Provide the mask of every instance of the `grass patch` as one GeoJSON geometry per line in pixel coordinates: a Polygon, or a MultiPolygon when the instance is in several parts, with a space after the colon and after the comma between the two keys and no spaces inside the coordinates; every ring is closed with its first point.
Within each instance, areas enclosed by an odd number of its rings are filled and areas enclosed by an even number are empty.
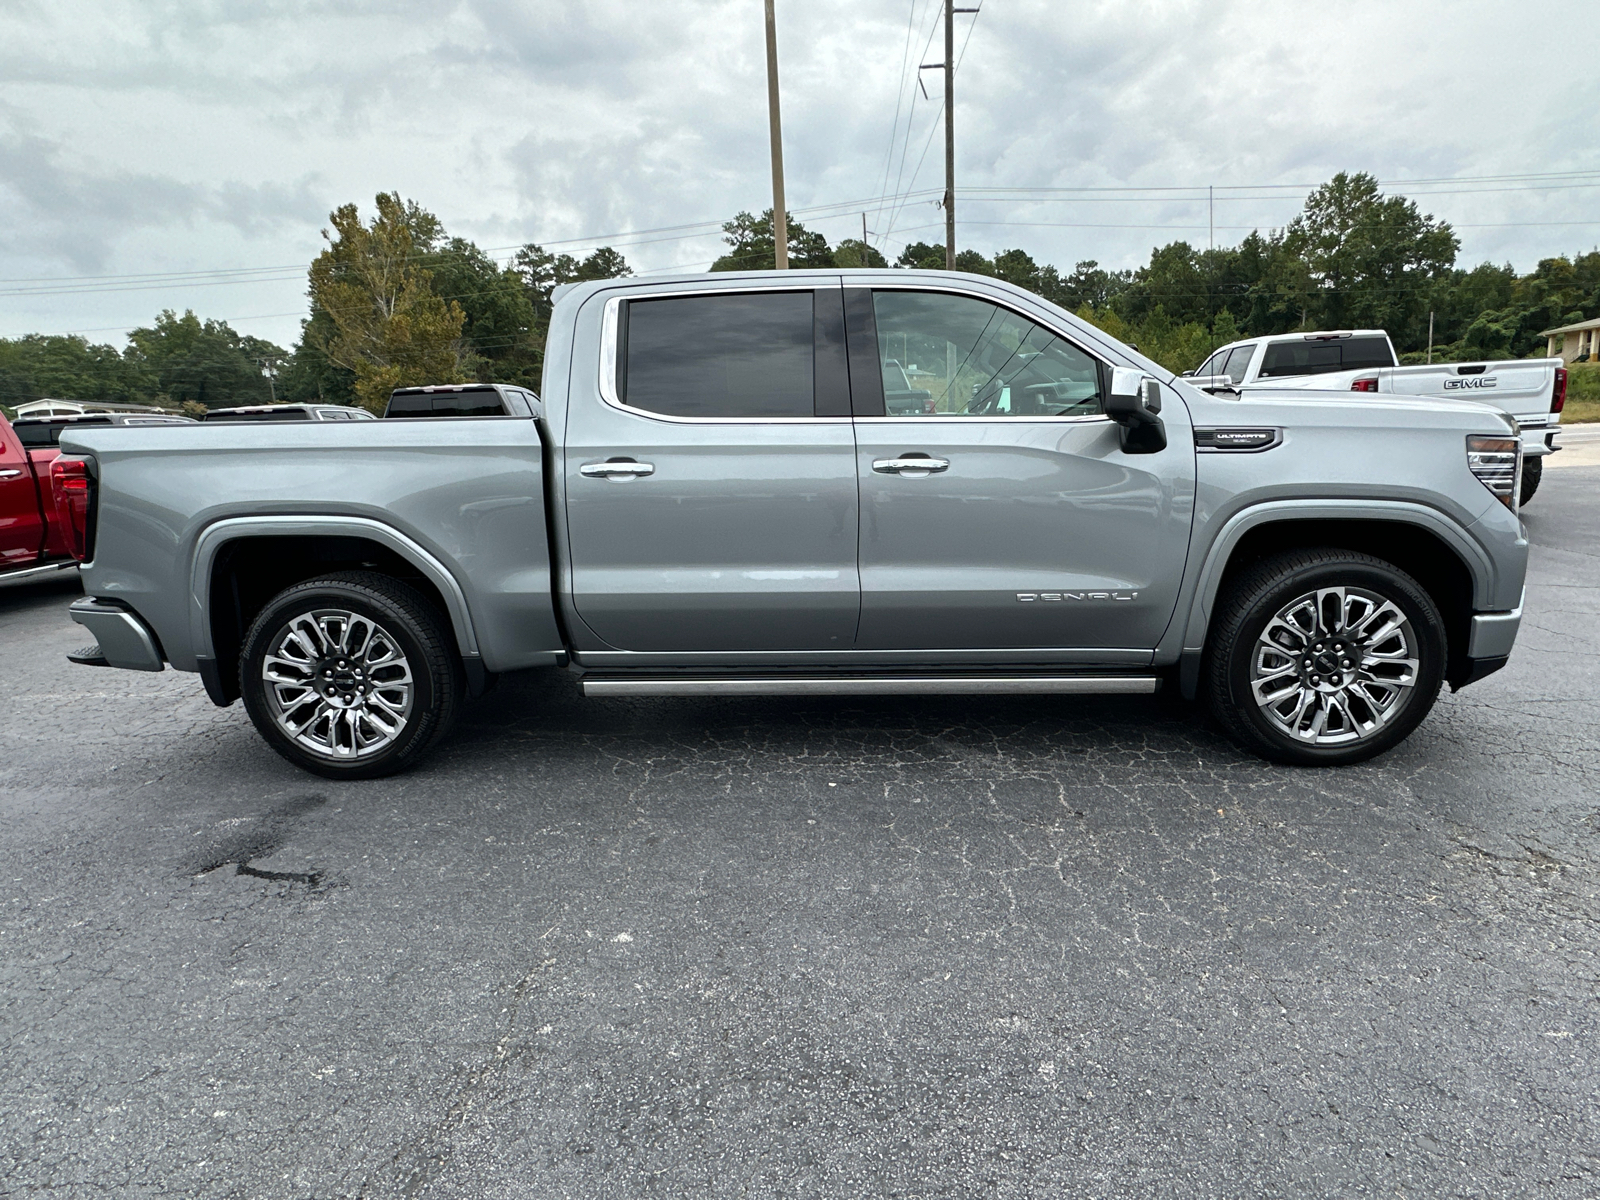
{"type": "Polygon", "coordinates": [[[1569,368],[1569,375],[1567,397],[1562,416],[1563,423],[1600,422],[1600,365],[1586,364],[1576,364],[1569,368]]]}
{"type": "Polygon", "coordinates": [[[1561,415],[1562,425],[1588,422],[1600,422],[1600,399],[1574,399],[1569,396],[1561,415]]]}

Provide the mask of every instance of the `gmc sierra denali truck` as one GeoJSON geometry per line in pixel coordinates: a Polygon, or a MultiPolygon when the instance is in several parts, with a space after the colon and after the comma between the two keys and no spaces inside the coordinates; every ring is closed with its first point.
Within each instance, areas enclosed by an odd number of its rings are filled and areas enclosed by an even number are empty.
{"type": "Polygon", "coordinates": [[[1504,664],[1520,622],[1527,547],[1515,509],[1521,444],[1509,417],[1470,401],[1296,391],[1208,395],[1043,299],[995,280],[952,273],[891,270],[722,274],[587,282],[560,290],[549,330],[541,398],[510,388],[482,406],[446,387],[422,419],[217,425],[64,434],[62,466],[88,500],[74,515],[86,595],[70,612],[98,638],[76,661],[134,669],[196,671],[219,706],[241,698],[260,734],[289,761],[328,777],[374,777],[407,767],[443,736],[464,696],[485,692],[499,673],[544,666],[577,671],[586,695],[1130,694],[1169,686],[1206,702],[1232,737],[1263,756],[1292,764],[1348,764],[1397,744],[1426,716],[1442,683],[1463,687],[1504,664]],[[888,404],[886,379],[918,402],[888,404]]]}
{"type": "Polygon", "coordinates": [[[1541,481],[1543,458],[1559,450],[1556,445],[1569,377],[1560,358],[1485,361],[1401,367],[1385,330],[1354,330],[1284,334],[1233,342],[1216,351],[1196,371],[1184,373],[1193,385],[1209,390],[1305,388],[1375,394],[1470,398],[1507,412],[1517,423],[1525,447],[1519,495],[1519,506],[1529,502],[1541,481]]]}

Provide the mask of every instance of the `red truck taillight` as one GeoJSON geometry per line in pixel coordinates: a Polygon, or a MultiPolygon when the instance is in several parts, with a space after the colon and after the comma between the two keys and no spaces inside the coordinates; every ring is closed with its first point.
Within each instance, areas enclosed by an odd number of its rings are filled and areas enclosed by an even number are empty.
{"type": "Polygon", "coordinates": [[[1378,379],[1374,378],[1357,379],[1352,382],[1351,387],[1351,391],[1374,393],[1378,392],[1378,379]]]}
{"type": "Polygon", "coordinates": [[[52,484],[57,516],[70,552],[79,561],[85,561],[89,554],[89,527],[92,502],[92,480],[84,460],[59,457],[51,465],[52,484]]]}
{"type": "Polygon", "coordinates": [[[1568,382],[1568,370],[1559,366],[1555,372],[1550,412],[1554,414],[1560,414],[1563,410],[1566,397],[1568,382]]]}

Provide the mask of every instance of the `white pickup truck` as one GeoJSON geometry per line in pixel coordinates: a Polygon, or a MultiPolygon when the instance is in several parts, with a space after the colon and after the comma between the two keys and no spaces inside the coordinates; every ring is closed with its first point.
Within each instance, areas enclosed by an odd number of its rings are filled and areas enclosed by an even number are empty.
{"type": "Polygon", "coordinates": [[[1234,341],[1216,351],[1197,370],[1184,373],[1191,383],[1210,392],[1289,388],[1473,400],[1503,410],[1517,421],[1524,449],[1520,504],[1528,503],[1540,483],[1543,457],[1558,450],[1555,441],[1566,393],[1567,373],[1559,358],[1488,361],[1402,367],[1384,330],[1312,331],[1234,341]]]}

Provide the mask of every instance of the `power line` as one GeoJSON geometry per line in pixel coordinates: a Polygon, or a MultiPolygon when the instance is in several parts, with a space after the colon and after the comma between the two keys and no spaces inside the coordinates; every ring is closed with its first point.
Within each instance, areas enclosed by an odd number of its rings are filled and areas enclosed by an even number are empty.
{"type": "MultiPolygon", "coordinates": [[[[279,283],[304,278],[305,264],[136,273],[0,279],[0,298],[145,291],[180,286],[213,286],[243,283],[279,283]]],[[[1072,188],[1035,188],[976,186],[957,190],[966,203],[1200,203],[1206,198],[1197,188],[1170,186],[1139,186],[1072,188]]],[[[1379,181],[1384,188],[1418,185],[1493,183],[1522,180],[1523,186],[1440,189],[1416,193],[1431,196],[1562,190],[1600,186],[1600,170],[1530,174],[1379,181]],[[1592,176],[1596,182],[1571,182],[1592,176]]],[[[704,221],[533,243],[543,247],[612,245],[624,248],[714,236],[721,231],[723,221],[704,221]]],[[[889,240],[906,205],[916,198],[937,196],[939,189],[911,190],[815,205],[794,211],[814,221],[854,215],[861,207],[893,201],[889,223],[876,237],[889,240]]],[[[1010,225],[1020,227],[1186,229],[1179,225],[1004,221],[973,221],[975,225],[1010,225]]],[[[1593,221],[1529,221],[1525,222],[1448,223],[1459,229],[1589,226],[1593,221]]],[[[1218,192],[1268,192],[1309,188],[1302,184],[1263,184],[1255,185],[1219,185],[1218,192]]],[[[911,182],[915,182],[938,128],[937,114],[911,182]]],[[[1217,201],[1301,199],[1296,196],[1222,196],[1217,201]]],[[[437,261],[440,251],[417,251],[414,256],[418,261],[437,261]]],[[[489,254],[518,250],[521,244],[483,248],[489,254]]],[[[1258,226],[1223,225],[1220,230],[1247,230],[1258,226]]]]}
{"type": "Polygon", "coordinates": [[[917,0],[910,0],[905,41],[903,48],[900,75],[897,85],[895,114],[891,124],[891,134],[885,160],[882,182],[880,186],[880,199],[875,213],[881,227],[882,209],[882,196],[887,192],[889,173],[893,163],[894,149],[898,136],[899,122],[904,100],[907,67],[910,61],[910,46],[913,33],[917,0]]]}
{"type": "MultiPolygon", "coordinates": [[[[912,176],[908,189],[902,202],[891,214],[890,227],[892,229],[900,213],[913,195],[919,194],[914,191],[915,183],[939,126],[938,119],[943,112],[943,100],[940,109],[935,114],[934,121],[930,128],[929,135],[912,176]]],[[[976,17],[968,26],[966,36],[952,72],[957,71],[962,63],[976,23],[976,17]]]]}

